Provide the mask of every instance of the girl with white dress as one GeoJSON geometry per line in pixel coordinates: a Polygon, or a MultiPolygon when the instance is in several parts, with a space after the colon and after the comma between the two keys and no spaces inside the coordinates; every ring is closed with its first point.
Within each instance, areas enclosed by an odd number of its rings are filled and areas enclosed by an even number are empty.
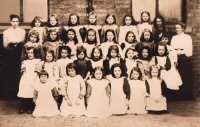
{"type": "Polygon", "coordinates": [[[147,105],[146,110],[150,113],[166,113],[167,111],[167,101],[165,97],[165,93],[166,85],[164,81],[160,78],[160,66],[158,65],[153,65],[152,67],[151,65],[150,72],[150,78],[146,80],[147,86],[147,91],[148,95],[147,100],[147,105]]]}
{"type": "Polygon", "coordinates": [[[145,114],[147,113],[146,108],[146,96],[148,95],[146,91],[146,87],[145,82],[142,77],[142,74],[140,68],[136,67],[134,67],[131,71],[129,83],[131,91],[130,99],[129,101],[129,105],[130,113],[133,114],[145,114]]]}
{"type": "Polygon", "coordinates": [[[112,65],[111,70],[112,76],[107,76],[111,83],[111,92],[110,109],[112,114],[116,115],[120,115],[125,114],[127,113],[128,103],[128,102],[130,98],[130,87],[127,78],[122,74],[124,74],[123,70],[124,71],[120,64],[116,63],[117,64],[112,65]]]}
{"type": "Polygon", "coordinates": [[[103,72],[103,68],[99,66],[95,68],[94,73],[92,79],[88,80],[87,83],[87,95],[86,93],[87,99],[87,109],[86,116],[89,117],[95,117],[102,118],[109,117],[111,115],[109,102],[110,102],[111,89],[110,88],[110,82],[108,80],[104,79],[103,72]]]}
{"type": "Polygon", "coordinates": [[[92,50],[90,59],[93,70],[94,69],[98,66],[103,67],[103,53],[100,46],[95,46],[92,50]]]}
{"type": "Polygon", "coordinates": [[[56,103],[55,98],[58,94],[57,89],[54,83],[50,80],[48,79],[49,75],[48,75],[47,71],[43,70],[39,72],[39,82],[35,82],[34,89],[34,101],[36,106],[33,112],[33,117],[38,117],[42,116],[51,117],[59,115],[60,111],[59,111],[56,103]]]}
{"type": "Polygon", "coordinates": [[[25,59],[22,63],[21,68],[21,72],[22,74],[19,86],[19,90],[17,95],[20,99],[21,100],[21,104],[19,112],[21,114],[27,111],[28,114],[31,114],[34,108],[34,106],[32,102],[33,101],[34,91],[33,87],[35,80],[37,76],[36,69],[37,64],[40,62],[40,59],[35,59],[36,51],[33,47],[28,47],[27,50],[26,54],[27,59],[25,59]]]}
{"type": "Polygon", "coordinates": [[[64,92],[63,97],[64,97],[60,108],[61,114],[59,115],[66,117],[79,117],[85,114],[85,111],[84,96],[86,92],[86,88],[85,83],[82,77],[81,76],[76,74],[76,65],[73,63],[69,63],[71,64],[68,64],[66,69],[67,71],[67,76],[63,78],[65,84],[64,88],[65,94],[64,92]]]}

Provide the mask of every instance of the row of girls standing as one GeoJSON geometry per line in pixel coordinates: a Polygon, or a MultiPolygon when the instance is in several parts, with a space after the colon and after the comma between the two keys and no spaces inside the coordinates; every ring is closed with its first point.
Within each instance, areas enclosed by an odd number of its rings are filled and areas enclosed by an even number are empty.
{"type": "MultiPolygon", "coordinates": [[[[162,110],[166,110],[166,99],[163,100],[162,91],[161,86],[164,80],[167,86],[166,92],[170,89],[177,91],[182,83],[181,77],[176,69],[175,63],[176,55],[175,51],[170,49],[169,43],[169,37],[163,31],[158,29],[156,33],[159,33],[158,38],[155,39],[152,33],[153,29],[152,25],[149,23],[150,19],[150,14],[144,11],[141,15],[142,22],[138,26],[134,26],[132,31],[128,30],[123,36],[125,41],[118,42],[120,37],[118,37],[125,28],[118,32],[118,26],[115,24],[116,20],[113,14],[106,17],[106,25],[100,29],[100,26],[96,27],[96,21],[90,17],[96,18],[94,14],[90,15],[89,21],[90,20],[95,22],[83,27],[78,25],[79,19],[77,15],[75,14],[70,15],[70,21],[68,26],[63,29],[57,26],[48,28],[47,35],[41,37],[45,40],[40,43],[40,35],[37,29],[31,30],[28,36],[29,42],[26,43],[23,52],[23,58],[28,58],[29,63],[26,64],[26,59],[22,64],[22,71],[23,73],[22,80],[25,73],[29,72],[27,68],[31,67],[33,71],[33,75],[35,75],[34,71],[39,72],[43,69],[47,71],[48,77],[51,80],[56,84],[60,83],[60,80],[68,74],[69,75],[65,68],[66,68],[67,64],[73,62],[75,66],[76,73],[80,75],[84,83],[91,78],[92,71],[96,66],[104,67],[105,73],[111,83],[111,89],[117,89],[117,87],[112,87],[112,80],[114,77],[114,82],[118,82],[113,74],[115,69],[112,69],[115,64],[119,64],[120,77],[125,76],[131,77],[130,73],[133,67],[138,67],[142,75],[142,80],[146,80],[149,84],[157,84],[157,88],[153,85],[149,85],[150,89],[148,91],[148,85],[146,85],[147,93],[155,93],[154,97],[152,97],[153,102],[158,103],[160,100],[164,105],[162,110]],[[148,79],[152,77],[151,68],[155,64],[160,66],[154,66],[157,70],[158,75],[157,76],[158,82],[148,82],[148,79]],[[29,58],[28,52],[31,47],[35,48],[31,51],[33,56],[41,59],[43,61],[39,62],[39,60],[33,64],[32,59],[34,58],[29,58]],[[170,82],[171,74],[175,75],[179,79],[174,82],[170,82]],[[162,42],[153,43],[157,39],[162,42]],[[163,71],[160,73],[160,68],[163,71]],[[112,76],[110,79],[108,75],[112,76]],[[168,39],[165,43],[165,39],[168,39]],[[128,75],[124,74],[128,72],[128,75]],[[156,97],[162,97],[160,98],[155,98],[156,97]]],[[[24,98],[32,98],[25,95],[20,95],[20,90],[24,91],[23,87],[28,85],[33,86],[33,82],[38,80],[31,82],[25,78],[25,81],[21,80],[19,88],[18,96],[22,98],[22,107],[19,112],[23,113],[27,109],[27,105],[29,105],[28,111],[31,112],[32,108],[30,99],[28,103],[24,98]]],[[[126,80],[119,81],[123,87],[126,98],[124,101],[127,106],[131,90],[127,90],[124,86],[126,80]]],[[[127,29],[129,29],[127,19],[131,26],[134,18],[130,15],[126,15],[124,19],[127,29]]],[[[57,21],[55,17],[50,17],[50,23],[53,22],[57,25],[57,21]]],[[[78,104],[80,104],[80,100],[83,100],[82,93],[78,100],[78,104]]],[[[36,25],[39,21],[41,25],[41,19],[37,20],[33,20],[36,25]]],[[[111,92],[110,107],[115,96],[112,98],[112,94],[111,92]]],[[[43,29],[41,33],[45,34],[45,29],[43,29]]],[[[61,102],[58,98],[58,106],[61,102]]],[[[117,108],[115,103],[113,109],[117,108]]],[[[37,79],[37,75],[32,77],[37,79]]],[[[66,104],[71,105],[70,101],[66,104]]],[[[82,80],[80,78],[74,81],[82,80]]],[[[67,96],[65,100],[69,100],[67,96]]],[[[87,100],[87,96],[83,99],[87,100]]],[[[36,104],[36,112],[37,110],[37,102],[36,104]]],[[[183,52],[178,52],[182,55],[183,52]]],[[[67,82],[71,80],[68,78],[67,82]]],[[[156,110],[156,108],[150,110],[156,110]]],[[[115,114],[121,114],[120,112],[115,114]]],[[[180,50],[178,47],[177,50],[180,50]]],[[[121,91],[122,87],[120,87],[121,91]]]]}

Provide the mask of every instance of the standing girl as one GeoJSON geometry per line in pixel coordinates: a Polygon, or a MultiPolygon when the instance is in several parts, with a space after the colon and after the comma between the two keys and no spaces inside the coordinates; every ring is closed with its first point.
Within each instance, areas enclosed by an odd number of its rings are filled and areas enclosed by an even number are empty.
{"type": "Polygon", "coordinates": [[[22,75],[19,86],[19,90],[17,95],[20,99],[21,100],[21,104],[19,112],[21,114],[27,111],[28,114],[31,114],[34,108],[33,101],[34,90],[33,87],[34,84],[33,84],[37,76],[36,70],[35,70],[37,65],[40,61],[40,59],[35,59],[36,51],[33,47],[28,47],[26,50],[26,59],[22,62],[21,69],[22,75]]]}
{"type": "Polygon", "coordinates": [[[90,58],[91,56],[92,49],[93,49],[96,44],[97,46],[97,36],[95,35],[97,35],[95,30],[93,29],[88,29],[87,31],[85,43],[83,43],[83,45],[87,50],[87,57],[90,58]]]}
{"type": "Polygon", "coordinates": [[[143,31],[146,29],[150,30],[152,33],[153,27],[153,25],[151,23],[150,13],[147,11],[143,11],[141,14],[141,21],[137,26],[138,31],[139,35],[139,39],[141,36],[143,31]]]}
{"type": "Polygon", "coordinates": [[[56,30],[56,33],[57,31],[60,38],[61,28],[58,21],[57,17],[55,15],[51,15],[48,19],[48,23],[47,32],[51,30],[56,30]]]}
{"type": "Polygon", "coordinates": [[[80,47],[78,47],[77,50],[77,60],[74,60],[74,64],[76,65],[77,69],[77,74],[81,75],[85,82],[87,79],[88,79],[92,71],[92,66],[90,60],[86,60],[87,53],[86,49],[82,46],[80,47]]]}
{"type": "Polygon", "coordinates": [[[116,63],[111,68],[111,70],[112,76],[109,76],[108,79],[110,80],[111,84],[111,96],[110,109],[112,114],[118,115],[125,114],[127,111],[128,106],[128,102],[130,98],[130,87],[127,78],[124,77],[124,71],[120,64],[116,63]]]}
{"type": "Polygon", "coordinates": [[[71,49],[67,46],[61,46],[59,49],[59,56],[57,62],[56,60],[58,72],[59,78],[61,78],[65,77],[67,73],[66,72],[66,67],[68,64],[73,62],[74,61],[70,58],[71,54],[71,49]]]}
{"type": "Polygon", "coordinates": [[[54,56],[57,61],[58,57],[58,50],[60,45],[61,47],[62,43],[60,40],[59,35],[57,31],[52,29],[53,30],[50,30],[47,37],[47,42],[42,46],[44,46],[44,50],[46,51],[49,50],[53,50],[54,52],[54,56]]]}
{"type": "Polygon", "coordinates": [[[101,39],[102,37],[102,42],[106,42],[106,34],[105,34],[108,29],[110,29],[114,31],[114,35],[116,38],[116,42],[118,40],[119,28],[116,24],[116,18],[114,14],[107,14],[106,18],[105,19],[105,24],[102,28],[101,39]]]}
{"type": "Polygon", "coordinates": [[[85,83],[82,77],[76,73],[77,68],[75,64],[73,63],[69,63],[66,68],[67,72],[67,76],[63,79],[65,83],[65,88],[64,90],[66,91],[64,95],[64,99],[63,100],[60,108],[61,112],[61,116],[68,117],[78,117],[85,114],[84,96],[86,92],[86,88],[85,83]]]}
{"type": "Polygon", "coordinates": [[[131,94],[129,103],[130,113],[133,114],[146,114],[147,112],[145,108],[146,108],[146,98],[147,94],[146,89],[145,81],[141,80],[143,79],[142,77],[142,73],[140,69],[141,68],[135,67],[131,70],[131,71],[129,83],[130,84],[131,94]]]}
{"type": "Polygon", "coordinates": [[[103,54],[101,49],[100,46],[95,46],[92,50],[90,61],[91,61],[92,68],[94,69],[98,66],[103,67],[103,54]]]}
{"type": "Polygon", "coordinates": [[[103,61],[103,65],[105,70],[105,75],[108,75],[112,73],[111,70],[112,65],[117,64],[115,63],[121,64],[121,67],[124,68],[122,69],[126,71],[126,67],[124,61],[120,56],[119,52],[119,48],[115,45],[113,45],[109,47],[108,52],[107,59],[103,61]]]}
{"type": "Polygon", "coordinates": [[[103,118],[108,117],[111,115],[109,108],[110,110],[109,101],[110,103],[109,99],[111,94],[110,83],[108,80],[104,79],[103,70],[103,68],[98,66],[98,67],[95,68],[94,73],[92,79],[88,80],[87,83],[87,96],[88,104],[87,109],[86,116],[91,117],[99,117],[103,118]]]}
{"type": "Polygon", "coordinates": [[[150,113],[166,113],[167,111],[167,104],[164,91],[165,91],[166,87],[166,85],[164,81],[160,78],[160,66],[158,65],[153,65],[152,67],[151,65],[150,72],[150,77],[151,78],[147,79],[147,89],[148,87],[147,91],[149,95],[148,94],[147,101],[147,105],[146,110],[150,113]]]}
{"type": "Polygon", "coordinates": [[[133,32],[133,33],[135,36],[135,40],[137,40],[137,42],[140,42],[138,32],[136,27],[136,23],[132,15],[130,14],[126,14],[123,19],[123,24],[124,25],[120,26],[119,31],[119,43],[120,45],[125,42],[126,42],[125,37],[126,37],[126,33],[129,31],[133,32]]]}
{"type": "Polygon", "coordinates": [[[86,30],[87,32],[89,29],[93,29],[95,32],[97,43],[98,44],[102,43],[101,42],[101,37],[100,39],[101,35],[100,37],[102,28],[100,25],[97,25],[97,18],[96,14],[92,12],[93,13],[89,14],[88,21],[88,25],[85,25],[84,27],[86,30]]]}
{"type": "Polygon", "coordinates": [[[48,79],[49,75],[48,74],[45,70],[41,70],[39,73],[39,77],[40,81],[35,84],[34,87],[34,101],[36,106],[34,111],[33,112],[33,116],[36,117],[43,116],[50,117],[59,115],[60,111],[59,111],[55,100],[53,99],[58,95],[57,90],[55,84],[48,79]]]}
{"type": "Polygon", "coordinates": [[[116,39],[116,37],[114,31],[115,30],[108,29],[105,34],[106,38],[105,36],[105,42],[101,44],[102,52],[103,50],[103,56],[105,60],[108,53],[108,50],[111,45],[117,45],[118,48],[121,56],[122,53],[121,48],[116,39]]]}
{"type": "Polygon", "coordinates": [[[63,28],[67,31],[69,29],[74,29],[76,32],[77,38],[79,43],[82,44],[83,42],[84,36],[83,38],[84,34],[83,26],[80,25],[80,17],[77,15],[79,14],[73,13],[69,15],[68,26],[66,26],[63,28]]]}
{"type": "Polygon", "coordinates": [[[39,34],[39,40],[40,44],[41,44],[45,42],[46,33],[46,29],[44,27],[43,22],[41,17],[37,16],[35,16],[31,24],[32,28],[29,32],[29,34],[32,30],[36,30],[39,34]]]}

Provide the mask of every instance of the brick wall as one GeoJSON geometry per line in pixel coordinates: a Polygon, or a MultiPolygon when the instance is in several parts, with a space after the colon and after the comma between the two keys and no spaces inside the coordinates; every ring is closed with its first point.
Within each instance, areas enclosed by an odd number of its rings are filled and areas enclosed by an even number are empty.
{"type": "MultiPolygon", "coordinates": [[[[192,37],[194,48],[194,54],[192,58],[193,60],[193,72],[194,78],[195,94],[199,94],[200,96],[200,77],[199,79],[200,73],[200,19],[200,0],[187,0],[187,27],[186,32],[189,33],[192,37]]],[[[61,23],[65,23],[69,20],[68,19],[69,14],[74,12],[79,14],[80,18],[81,24],[86,24],[86,6],[87,0],[50,0],[50,5],[49,10],[50,8],[50,14],[56,14],[59,19],[61,23]]],[[[114,13],[116,16],[118,25],[122,24],[122,19],[125,13],[131,13],[131,1],[133,0],[94,0],[94,8],[96,13],[98,17],[98,24],[104,25],[104,20],[107,13],[114,13]]]]}

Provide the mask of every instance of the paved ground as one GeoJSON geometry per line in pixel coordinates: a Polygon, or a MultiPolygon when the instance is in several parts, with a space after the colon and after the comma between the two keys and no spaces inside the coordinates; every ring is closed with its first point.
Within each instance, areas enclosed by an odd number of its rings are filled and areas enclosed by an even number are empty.
{"type": "Polygon", "coordinates": [[[116,116],[112,116],[108,118],[103,119],[91,118],[82,117],[80,118],[65,118],[58,116],[59,117],[47,118],[34,118],[30,115],[26,114],[20,115],[17,113],[18,105],[19,105],[17,101],[13,101],[11,103],[10,101],[0,100],[0,127],[200,127],[200,98],[197,98],[196,101],[186,101],[172,102],[168,103],[169,113],[164,115],[149,115],[151,114],[143,115],[138,115],[136,116],[132,115],[116,116]]]}

